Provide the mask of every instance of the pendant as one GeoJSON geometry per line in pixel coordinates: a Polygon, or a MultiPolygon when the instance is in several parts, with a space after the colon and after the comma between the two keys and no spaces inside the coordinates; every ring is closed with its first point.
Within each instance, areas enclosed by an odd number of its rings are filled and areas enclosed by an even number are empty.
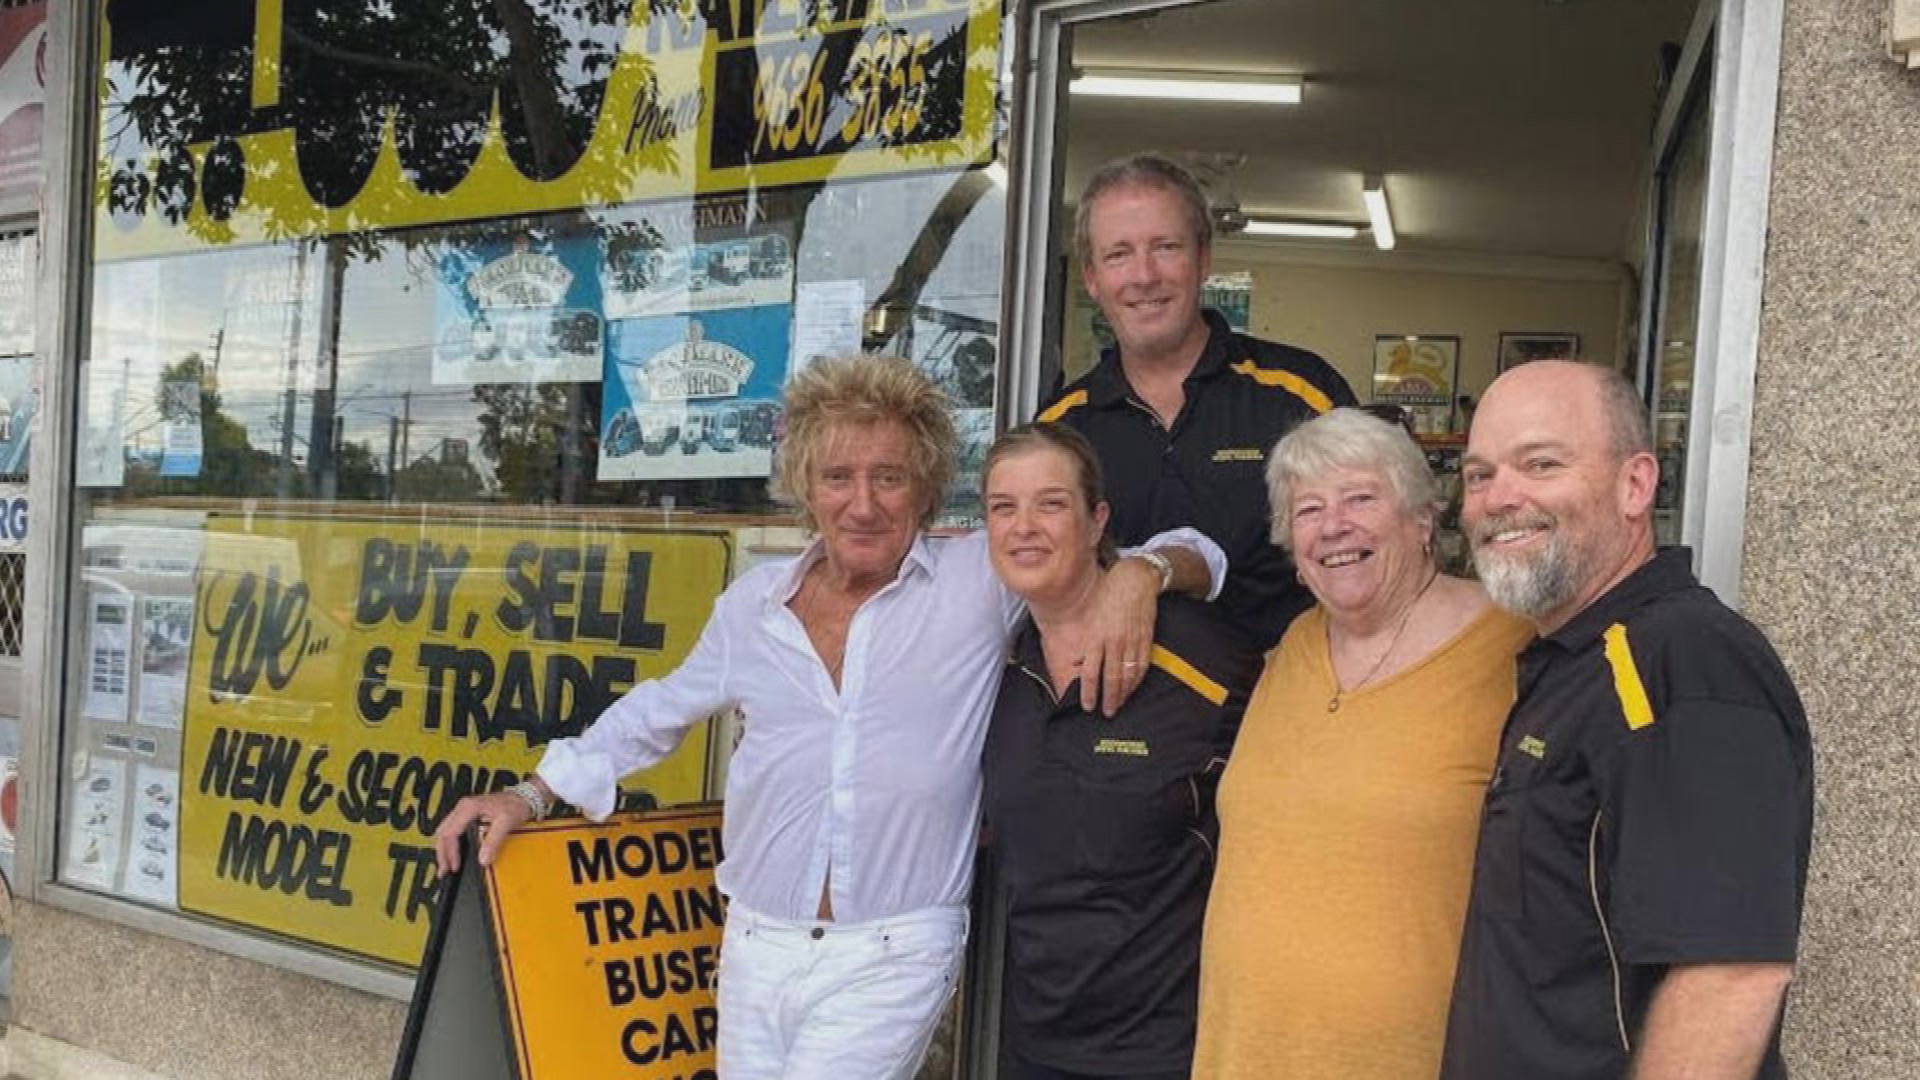
{"type": "Polygon", "coordinates": [[[1338,711],[1340,704],[1340,698],[1337,693],[1328,701],[1327,710],[1330,714],[1338,711]]]}

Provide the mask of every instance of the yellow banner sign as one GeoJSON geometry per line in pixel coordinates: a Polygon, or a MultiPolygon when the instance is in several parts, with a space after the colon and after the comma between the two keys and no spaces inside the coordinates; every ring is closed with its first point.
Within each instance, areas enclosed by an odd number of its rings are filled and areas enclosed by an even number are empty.
{"type": "Polygon", "coordinates": [[[251,0],[229,17],[178,18],[174,0],[116,2],[106,36],[97,246],[108,257],[426,225],[977,164],[991,154],[1001,11],[999,0],[699,0],[525,5],[517,0],[453,0],[422,20],[390,5],[284,5],[282,0],[251,0]]]}
{"type": "Polygon", "coordinates": [[[643,1080],[715,1080],[717,1019],[714,992],[724,918],[724,902],[713,877],[721,855],[721,812],[713,808],[690,812],[634,815],[597,827],[579,820],[542,823],[515,834],[485,878],[501,989],[520,1080],[570,1080],[583,1077],[643,1080]]]}
{"type": "MultiPolygon", "coordinates": [[[[409,525],[388,520],[213,518],[208,524],[199,577],[182,762],[180,904],[185,909],[399,964],[417,964],[436,887],[430,836],[441,815],[464,794],[495,789],[536,764],[546,742],[579,732],[633,683],[672,670],[689,651],[727,579],[730,545],[726,534],[487,522],[409,525]]],[[[634,781],[666,806],[704,799],[709,737],[704,723],[669,758],[634,781]]]]}

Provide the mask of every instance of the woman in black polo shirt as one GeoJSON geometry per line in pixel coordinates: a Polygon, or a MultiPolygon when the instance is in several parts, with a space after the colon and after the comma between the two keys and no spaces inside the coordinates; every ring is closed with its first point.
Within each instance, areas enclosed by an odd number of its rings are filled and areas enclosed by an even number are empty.
{"type": "Polygon", "coordinates": [[[1108,513],[1094,452],[1081,435],[1059,424],[1037,424],[1010,432],[995,443],[984,460],[982,484],[989,544],[997,575],[1028,604],[1029,617],[1017,632],[989,731],[984,757],[986,816],[1009,895],[1006,1043],[1017,1064],[1010,1080],[1074,1080],[1120,1077],[1186,1079],[1193,1051],[1201,929],[1214,860],[1213,792],[1258,669],[1258,654],[1204,604],[1177,595],[1161,597],[1150,671],[1111,719],[1080,708],[1075,661],[1093,631],[1093,597],[1114,552],[1104,533],[1108,513]]]}

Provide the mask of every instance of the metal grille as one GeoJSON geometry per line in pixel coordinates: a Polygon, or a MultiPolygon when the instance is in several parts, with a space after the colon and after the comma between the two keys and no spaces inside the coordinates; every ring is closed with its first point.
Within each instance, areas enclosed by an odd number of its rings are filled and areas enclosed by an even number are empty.
{"type": "Polygon", "coordinates": [[[0,553],[0,657],[20,657],[22,648],[24,587],[26,570],[26,555],[20,552],[0,553]]]}

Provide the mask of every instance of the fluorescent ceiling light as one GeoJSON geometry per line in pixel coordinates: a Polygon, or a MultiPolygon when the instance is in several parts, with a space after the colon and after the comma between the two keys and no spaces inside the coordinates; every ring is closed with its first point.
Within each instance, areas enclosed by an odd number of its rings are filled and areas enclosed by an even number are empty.
{"type": "Polygon", "coordinates": [[[1347,240],[1355,238],[1360,232],[1360,226],[1345,224],[1316,222],[1249,219],[1244,230],[1245,235],[1347,240]]]}
{"type": "Polygon", "coordinates": [[[1171,100],[1296,105],[1302,101],[1303,81],[1299,76],[1226,74],[1202,72],[1119,69],[1096,69],[1087,71],[1070,81],[1069,88],[1072,93],[1086,96],[1159,98],[1171,100]]]}
{"type": "Polygon", "coordinates": [[[1374,174],[1364,178],[1363,197],[1370,223],[1372,234],[1377,247],[1382,250],[1392,250],[1396,243],[1396,235],[1382,176],[1374,174]]]}

